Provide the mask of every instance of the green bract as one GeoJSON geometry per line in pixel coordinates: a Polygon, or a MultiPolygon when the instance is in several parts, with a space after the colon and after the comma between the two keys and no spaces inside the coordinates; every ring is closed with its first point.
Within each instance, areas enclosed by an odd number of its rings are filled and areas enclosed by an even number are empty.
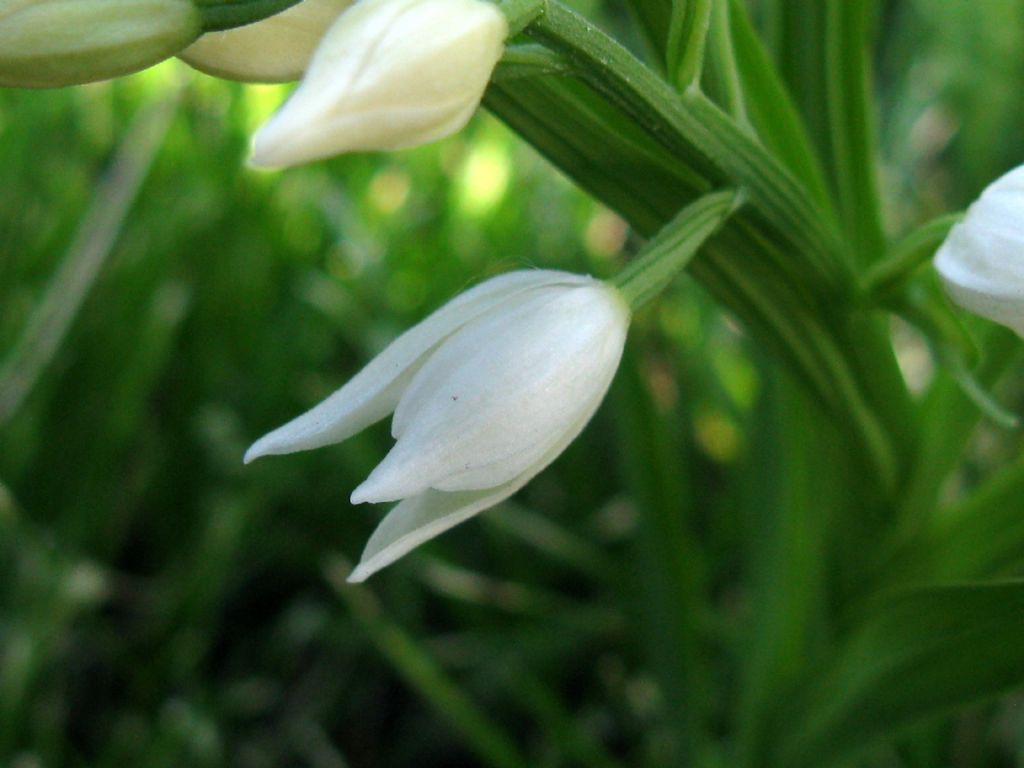
{"type": "Polygon", "coordinates": [[[41,88],[80,84],[136,72],[175,54],[193,41],[201,31],[201,15],[189,0],[0,0],[0,85],[41,88]]]}

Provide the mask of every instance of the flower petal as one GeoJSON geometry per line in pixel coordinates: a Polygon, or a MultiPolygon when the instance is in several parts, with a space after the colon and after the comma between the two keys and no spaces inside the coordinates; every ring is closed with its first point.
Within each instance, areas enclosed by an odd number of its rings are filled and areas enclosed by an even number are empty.
{"type": "Polygon", "coordinates": [[[251,163],[265,168],[292,165],[348,151],[397,149],[426,143],[458,131],[475,111],[494,66],[503,51],[508,22],[492,3],[475,0],[361,0],[344,13],[325,35],[309,65],[305,79],[281,110],[255,135],[251,163]]]}
{"type": "Polygon", "coordinates": [[[577,276],[553,270],[519,270],[492,278],[459,295],[397,338],[345,385],[312,409],[256,441],[245,454],[246,463],[265,455],[282,454],[319,447],[343,440],[384,417],[395,408],[404,388],[422,364],[426,355],[461,326],[511,297],[535,287],[562,283],[577,276]]]}
{"type": "Polygon", "coordinates": [[[258,22],[224,31],[206,33],[177,56],[191,66],[203,72],[223,78],[251,82],[284,82],[300,79],[321,39],[342,11],[350,5],[352,0],[303,0],[284,11],[258,22]]]}
{"type": "Polygon", "coordinates": [[[347,580],[353,583],[362,582],[373,573],[390,564],[421,544],[489,507],[498,503],[519,489],[509,484],[508,490],[504,487],[482,491],[449,493],[431,490],[405,500],[391,510],[375,530],[368,542],[358,565],[347,580]]]}
{"type": "Polygon", "coordinates": [[[1020,167],[993,182],[969,208],[963,220],[953,228],[935,256],[934,266],[942,278],[948,292],[956,303],[974,313],[1005,325],[1024,337],[1024,218],[1020,215],[1024,207],[1024,167],[1020,167]]]}
{"type": "Polygon", "coordinates": [[[613,288],[587,278],[573,286],[551,286],[531,291],[473,321],[447,339],[414,376],[397,407],[392,430],[399,442],[352,496],[353,503],[391,501],[419,494],[427,489],[462,491],[498,487],[520,475],[560,440],[595,399],[603,398],[621,356],[628,320],[628,310],[613,288]]]}
{"type": "Polygon", "coordinates": [[[389,565],[421,544],[513,495],[559,456],[587,424],[603,398],[603,391],[595,395],[578,416],[576,421],[545,454],[517,478],[499,487],[485,490],[448,492],[431,490],[404,500],[389,512],[375,530],[367,543],[359,563],[347,580],[352,583],[361,582],[377,571],[389,565]]]}

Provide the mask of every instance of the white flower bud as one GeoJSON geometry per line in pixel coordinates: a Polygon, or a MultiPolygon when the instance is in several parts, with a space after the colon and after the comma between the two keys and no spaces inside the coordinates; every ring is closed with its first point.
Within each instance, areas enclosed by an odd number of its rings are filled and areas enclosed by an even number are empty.
{"type": "Polygon", "coordinates": [[[934,264],[953,300],[967,310],[1006,326],[1024,337],[1024,165],[993,182],[969,208],[963,221],[955,225],[935,257],[934,264]]]}
{"type": "Polygon", "coordinates": [[[179,55],[186,63],[203,72],[222,78],[250,82],[285,82],[297,80],[302,77],[317,46],[327,30],[353,0],[303,0],[281,13],[252,24],[225,31],[207,33],[179,55]]]}
{"type": "Polygon", "coordinates": [[[294,165],[350,151],[399,149],[427,143],[455,133],[464,126],[477,108],[493,69],[502,54],[509,25],[500,11],[486,0],[362,0],[344,12],[324,36],[311,61],[303,81],[284,106],[255,135],[251,162],[256,166],[275,167],[294,165]]]}
{"type": "Polygon", "coordinates": [[[86,83],[135,72],[174,55],[196,39],[201,29],[200,14],[190,0],[0,0],[0,85],[19,87],[56,87],[86,83]]]}
{"type": "Polygon", "coordinates": [[[398,440],[386,458],[352,494],[353,503],[399,501],[374,532],[350,581],[360,581],[436,535],[509,497],[554,460],[582,430],[604,397],[620,360],[629,320],[629,309],[615,288],[591,278],[561,272],[540,270],[514,272],[492,279],[460,295],[394,341],[346,385],[311,410],[258,440],[245,455],[246,463],[263,455],[288,453],[341,441],[394,411],[391,434],[398,440]]]}

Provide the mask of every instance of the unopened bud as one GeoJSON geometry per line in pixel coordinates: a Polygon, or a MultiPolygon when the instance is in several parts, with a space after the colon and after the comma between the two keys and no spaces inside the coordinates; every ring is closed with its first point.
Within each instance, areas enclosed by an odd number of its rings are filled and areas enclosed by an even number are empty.
{"type": "Polygon", "coordinates": [[[175,54],[195,39],[200,31],[200,15],[190,0],[0,0],[0,85],[19,87],[55,87],[85,83],[135,72],[175,54]]]}
{"type": "Polygon", "coordinates": [[[285,11],[258,22],[226,31],[207,33],[180,54],[180,58],[198,70],[222,78],[250,82],[288,82],[301,78],[318,44],[327,30],[352,0],[303,0],[285,11]]]}
{"type": "Polygon", "coordinates": [[[494,4],[480,0],[362,0],[341,15],[318,46],[302,83],[281,110],[258,132],[254,140],[252,164],[267,167],[289,166],[351,151],[399,149],[423,144],[448,136],[464,127],[478,106],[493,69],[502,54],[509,25],[494,4]]]}
{"type": "Polygon", "coordinates": [[[969,208],[963,221],[954,227],[936,255],[934,264],[953,300],[967,310],[1008,327],[1024,337],[1024,165],[993,182],[969,208]]]}

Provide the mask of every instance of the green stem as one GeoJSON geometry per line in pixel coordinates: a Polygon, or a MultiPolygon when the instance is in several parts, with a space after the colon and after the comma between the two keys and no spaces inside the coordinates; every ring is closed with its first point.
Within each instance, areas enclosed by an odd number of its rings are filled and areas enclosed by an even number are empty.
{"type": "Polygon", "coordinates": [[[662,291],[680,271],[686,267],[702,245],[741,204],[741,196],[733,190],[706,195],[685,208],[652,239],[631,263],[612,280],[634,311],[662,291]]]}
{"type": "Polygon", "coordinates": [[[795,249],[790,260],[779,266],[802,274],[805,283],[816,277],[821,294],[845,293],[852,284],[852,274],[842,256],[844,252],[835,234],[826,225],[827,218],[812,202],[797,181],[747,133],[698,90],[691,89],[681,96],[624,48],[580,16],[553,0],[549,0],[547,10],[527,29],[527,33],[566,56],[584,80],[642,126],[667,149],[683,157],[696,157],[702,170],[713,180],[742,187],[752,206],[777,237],[787,240],[795,249]]]}

